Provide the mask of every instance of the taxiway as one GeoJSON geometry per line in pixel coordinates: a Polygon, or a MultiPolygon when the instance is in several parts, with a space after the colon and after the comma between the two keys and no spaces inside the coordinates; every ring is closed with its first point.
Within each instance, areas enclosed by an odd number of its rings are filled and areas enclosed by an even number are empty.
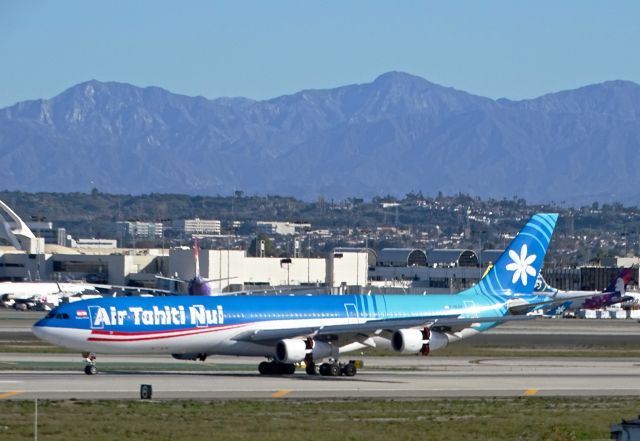
{"type": "MultiPolygon", "coordinates": [[[[419,357],[369,357],[364,360],[366,365],[355,378],[308,376],[302,372],[282,377],[261,376],[253,370],[195,372],[171,370],[157,371],[106,370],[95,376],[82,374],[80,361],[77,370],[53,371],[4,371],[0,379],[0,398],[30,399],[34,398],[59,399],[139,399],[140,384],[150,384],[153,388],[153,397],[157,399],[263,399],[267,398],[332,399],[373,398],[402,399],[444,397],[481,397],[550,396],[640,396],[640,359],[572,358],[494,358],[444,357],[427,359],[419,357]]],[[[103,362],[137,362],[149,364],[167,362],[167,358],[153,357],[103,356],[103,362]]],[[[255,365],[255,359],[232,357],[212,357],[216,364],[255,365]]],[[[69,354],[40,356],[41,361],[69,360],[69,354]]],[[[0,356],[0,363],[12,363],[25,356],[7,354],[0,356]]]]}

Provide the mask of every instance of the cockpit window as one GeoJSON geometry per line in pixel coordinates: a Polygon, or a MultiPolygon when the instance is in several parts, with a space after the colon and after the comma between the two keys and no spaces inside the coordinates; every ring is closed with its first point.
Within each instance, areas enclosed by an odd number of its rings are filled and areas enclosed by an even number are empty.
{"type": "Polygon", "coordinates": [[[45,318],[50,319],[55,317],[55,313],[51,312],[49,312],[46,316],[45,318]]]}
{"type": "Polygon", "coordinates": [[[57,313],[56,315],[55,313],[55,318],[58,319],[69,319],[69,315],[66,313],[57,313]]]}

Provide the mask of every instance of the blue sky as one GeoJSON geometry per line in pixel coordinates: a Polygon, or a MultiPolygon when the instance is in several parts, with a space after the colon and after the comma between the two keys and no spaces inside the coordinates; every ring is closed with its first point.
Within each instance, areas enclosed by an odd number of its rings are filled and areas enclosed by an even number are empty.
{"type": "Polygon", "coordinates": [[[146,1],[33,1],[7,0],[0,3],[0,108],[22,100],[51,97],[73,85],[89,79],[126,82],[140,86],[156,85],[177,93],[209,97],[238,96],[265,99],[307,88],[324,88],[371,81],[384,71],[399,70],[421,76],[431,81],[489,97],[528,98],[551,92],[614,79],[626,79],[640,83],[640,2],[636,1],[404,1],[357,0],[353,1],[146,1]]]}

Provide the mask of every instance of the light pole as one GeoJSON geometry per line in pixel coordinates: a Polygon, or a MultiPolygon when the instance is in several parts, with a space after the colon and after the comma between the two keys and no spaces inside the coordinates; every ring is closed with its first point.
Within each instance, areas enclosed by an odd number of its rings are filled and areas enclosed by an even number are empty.
{"type": "Polygon", "coordinates": [[[290,286],[290,266],[292,262],[291,258],[284,258],[280,260],[281,267],[286,264],[287,274],[287,286],[290,286]]]}
{"type": "Polygon", "coordinates": [[[169,222],[173,219],[166,218],[164,218],[159,220],[160,224],[161,222],[161,231],[162,251],[162,255],[164,256],[165,241],[164,232],[164,224],[165,222],[169,222]]]}

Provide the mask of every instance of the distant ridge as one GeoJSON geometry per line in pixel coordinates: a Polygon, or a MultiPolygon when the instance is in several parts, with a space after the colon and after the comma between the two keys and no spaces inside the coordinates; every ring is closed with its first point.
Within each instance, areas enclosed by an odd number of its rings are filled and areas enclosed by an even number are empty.
{"type": "Polygon", "coordinates": [[[209,99],[174,94],[158,87],[141,88],[122,83],[90,81],[73,86],[52,99],[27,101],[0,110],[0,188],[30,191],[89,191],[94,187],[113,193],[138,193],[161,192],[216,195],[242,190],[248,193],[292,195],[303,199],[361,197],[421,191],[426,194],[462,192],[487,198],[522,197],[532,202],[551,201],[578,204],[602,201],[640,202],[640,179],[635,160],[640,148],[640,85],[626,81],[611,81],[520,101],[494,100],[436,84],[403,72],[388,72],[368,83],[323,90],[308,90],[263,101],[240,98],[209,99]]]}

